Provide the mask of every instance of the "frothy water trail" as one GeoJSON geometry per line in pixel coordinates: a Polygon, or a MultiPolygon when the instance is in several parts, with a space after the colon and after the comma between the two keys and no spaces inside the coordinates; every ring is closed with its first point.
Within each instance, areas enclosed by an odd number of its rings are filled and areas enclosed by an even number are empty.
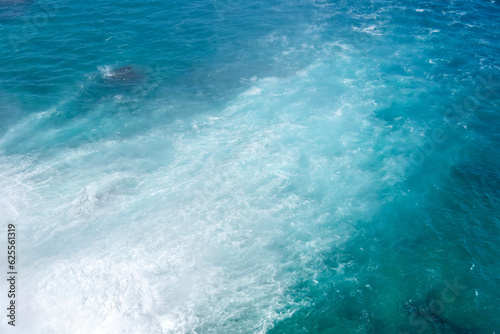
{"type": "Polygon", "coordinates": [[[53,331],[74,332],[105,332],[123,330],[128,332],[251,331],[264,331],[302,305],[290,300],[287,290],[302,280],[315,280],[322,252],[342,246],[357,227],[357,221],[369,219],[382,203],[370,194],[385,179],[399,179],[397,161],[390,158],[379,162],[376,170],[367,165],[382,142],[393,140],[382,123],[363,111],[359,113],[352,104],[363,102],[347,94],[338,94],[338,110],[318,105],[312,109],[314,93],[311,74],[325,69],[318,65],[287,79],[267,78],[256,80],[253,87],[242,93],[221,112],[197,115],[125,140],[105,139],[60,152],[49,160],[39,161],[5,157],[4,165],[4,187],[10,195],[4,206],[10,209],[10,220],[23,221],[30,244],[27,258],[42,262],[31,269],[38,279],[24,287],[31,311],[49,324],[53,331]],[[49,305],[63,301],[66,312],[51,315],[32,310],[50,310],[49,305]],[[85,310],[100,310],[98,314],[85,310]]]}

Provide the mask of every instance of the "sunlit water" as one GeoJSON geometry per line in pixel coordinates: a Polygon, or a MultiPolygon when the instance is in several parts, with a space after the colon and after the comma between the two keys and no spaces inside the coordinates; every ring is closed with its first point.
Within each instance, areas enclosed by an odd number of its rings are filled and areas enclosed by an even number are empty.
{"type": "MultiPolygon", "coordinates": [[[[5,1],[0,3],[0,208],[3,234],[9,221],[17,225],[19,278],[17,333],[487,333],[500,332],[500,250],[500,146],[500,2],[496,1],[242,1],[238,0],[162,1],[5,1]]],[[[3,316],[1,331],[12,330],[3,316]]]]}

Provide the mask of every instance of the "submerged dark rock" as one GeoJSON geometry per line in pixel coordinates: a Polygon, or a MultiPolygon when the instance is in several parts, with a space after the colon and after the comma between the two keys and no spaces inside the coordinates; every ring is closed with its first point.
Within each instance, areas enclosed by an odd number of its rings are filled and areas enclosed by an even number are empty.
{"type": "Polygon", "coordinates": [[[138,83],[144,80],[144,74],[135,67],[128,65],[130,66],[125,66],[114,70],[106,76],[107,82],[119,82],[134,83],[138,83]]]}
{"type": "MultiPolygon", "coordinates": [[[[14,19],[20,16],[26,15],[29,10],[29,6],[33,5],[33,0],[0,0],[0,21],[14,19]]],[[[10,35],[22,35],[23,31],[19,30],[14,34],[10,35]]]]}
{"type": "Polygon", "coordinates": [[[30,3],[34,0],[2,0],[4,1],[0,1],[0,4],[5,5],[14,5],[26,3],[30,3]]]}
{"type": "Polygon", "coordinates": [[[440,299],[433,298],[433,293],[429,292],[424,300],[412,301],[414,300],[403,301],[401,306],[409,315],[409,323],[414,329],[415,333],[449,334],[477,334],[475,330],[465,328],[451,321],[444,317],[444,309],[438,308],[437,304],[441,303],[440,299]]]}

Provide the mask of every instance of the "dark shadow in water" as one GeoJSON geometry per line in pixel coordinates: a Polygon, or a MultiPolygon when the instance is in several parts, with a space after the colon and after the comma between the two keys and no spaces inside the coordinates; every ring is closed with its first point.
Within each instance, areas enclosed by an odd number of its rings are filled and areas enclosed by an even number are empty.
{"type": "Polygon", "coordinates": [[[478,334],[479,332],[473,329],[469,329],[461,326],[449,320],[440,313],[438,303],[440,302],[439,291],[430,290],[425,299],[416,301],[410,300],[402,302],[402,308],[409,314],[410,320],[410,324],[413,326],[408,333],[421,333],[444,334],[478,334]]]}
{"type": "Polygon", "coordinates": [[[90,73],[86,82],[82,83],[82,89],[77,92],[66,102],[60,104],[49,116],[40,119],[31,125],[31,133],[51,133],[51,136],[44,136],[45,140],[31,141],[31,135],[22,132],[7,145],[6,154],[23,154],[29,152],[48,152],[59,147],[73,147],[85,142],[94,141],[108,135],[111,130],[114,134],[115,128],[105,130],[100,127],[100,119],[104,117],[110,117],[115,119],[112,123],[119,127],[121,123],[126,121],[131,114],[147,112],[144,108],[144,99],[153,93],[154,89],[157,85],[154,80],[153,70],[143,67],[129,65],[110,70],[90,73]],[[91,116],[92,121],[82,123],[94,128],[88,128],[73,125],[74,120],[91,116]],[[94,135],[90,136],[86,133],[97,133],[99,136],[94,135]]]}
{"type": "MultiPolygon", "coordinates": [[[[127,65],[112,70],[107,73],[95,73],[90,76],[90,80],[84,84],[84,90],[74,97],[74,101],[64,106],[61,112],[63,119],[70,119],[80,116],[84,116],[98,105],[103,103],[116,102],[132,112],[140,99],[152,91],[153,84],[150,79],[148,73],[148,69],[132,65],[127,65]]],[[[123,112],[123,108],[119,109],[123,112]]]]}
{"type": "Polygon", "coordinates": [[[15,19],[29,13],[32,3],[33,5],[33,0],[0,0],[0,21],[15,19]]]}
{"type": "Polygon", "coordinates": [[[129,65],[127,66],[120,67],[112,71],[105,78],[105,82],[111,84],[119,84],[121,83],[136,84],[144,82],[145,76],[139,68],[129,65]]]}

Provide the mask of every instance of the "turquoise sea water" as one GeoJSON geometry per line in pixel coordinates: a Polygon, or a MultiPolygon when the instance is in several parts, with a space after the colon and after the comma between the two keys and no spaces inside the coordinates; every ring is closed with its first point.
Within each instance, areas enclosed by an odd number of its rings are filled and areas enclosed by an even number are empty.
{"type": "MultiPolygon", "coordinates": [[[[500,333],[500,130],[500,2],[496,0],[432,1],[206,0],[184,1],[49,0],[0,1],[0,207],[3,235],[9,222],[17,224],[19,286],[16,333],[303,333],[500,333]]],[[[4,318],[0,323],[1,332],[14,331],[4,318]]]]}

